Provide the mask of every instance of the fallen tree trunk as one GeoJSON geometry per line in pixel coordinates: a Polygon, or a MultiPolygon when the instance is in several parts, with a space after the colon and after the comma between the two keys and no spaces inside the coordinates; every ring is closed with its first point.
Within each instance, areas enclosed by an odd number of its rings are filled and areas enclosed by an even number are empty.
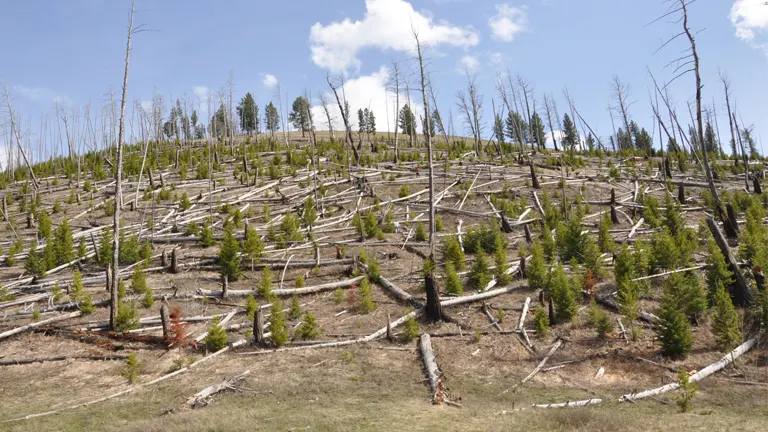
{"type": "MultiPolygon", "coordinates": [[[[689,377],[689,382],[696,382],[708,377],[713,374],[723,369],[737,358],[747,352],[756,345],[761,334],[757,335],[721,358],[720,360],[700,370],[689,377]]],[[[653,389],[647,390],[637,393],[632,393],[621,396],[620,401],[633,401],[662,394],[677,389],[681,386],[675,382],[653,389]]]]}
{"type": "Polygon", "coordinates": [[[564,403],[546,404],[533,404],[532,407],[535,408],[564,408],[581,407],[593,405],[598,405],[602,403],[602,399],[596,398],[592,398],[587,400],[575,401],[569,401],[564,403]]]}
{"type": "Polygon", "coordinates": [[[82,315],[82,311],[77,311],[66,314],[50,318],[46,320],[35,322],[0,333],[0,340],[5,339],[9,337],[23,332],[27,330],[31,329],[56,322],[58,322],[72,318],[78,317],[82,315]]]}
{"type": "MultiPolygon", "coordinates": [[[[346,288],[361,281],[365,276],[360,276],[355,278],[341,281],[314,286],[292,289],[276,289],[271,292],[278,296],[287,296],[311,294],[332,290],[338,288],[346,288]]],[[[257,295],[257,290],[228,290],[226,294],[230,297],[246,297],[250,294],[257,295]]],[[[196,292],[201,295],[213,297],[220,297],[223,291],[219,290],[204,290],[200,289],[196,292]]]]}
{"type": "MultiPolygon", "coordinates": [[[[536,367],[533,371],[522,380],[511,388],[513,390],[519,386],[525,383],[534,377],[546,364],[551,356],[559,349],[562,344],[562,340],[557,340],[553,346],[552,346],[547,354],[536,367]]],[[[503,391],[503,393],[507,393],[510,389],[503,391]]]]}
{"type": "Polygon", "coordinates": [[[214,395],[227,390],[234,390],[238,384],[239,384],[250,374],[250,370],[247,370],[241,374],[231,378],[226,379],[222,382],[205,388],[188,399],[186,405],[191,408],[205,407],[208,403],[208,399],[214,395]]]}
{"type": "Polygon", "coordinates": [[[432,398],[431,399],[433,404],[439,404],[447,399],[446,390],[442,378],[442,374],[436,362],[436,358],[433,351],[430,335],[426,333],[421,335],[419,342],[419,347],[432,394],[432,398]]]}
{"type": "Polygon", "coordinates": [[[122,355],[102,355],[84,354],[82,355],[56,356],[39,357],[11,360],[4,360],[0,361],[0,366],[9,366],[58,361],[75,360],[92,360],[96,361],[119,360],[124,360],[129,357],[122,355]]]}

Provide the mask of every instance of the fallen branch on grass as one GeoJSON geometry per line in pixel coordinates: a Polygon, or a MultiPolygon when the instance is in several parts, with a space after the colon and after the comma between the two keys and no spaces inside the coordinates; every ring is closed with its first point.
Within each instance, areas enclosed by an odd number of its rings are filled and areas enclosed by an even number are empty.
{"type": "MultiPolygon", "coordinates": [[[[365,277],[363,275],[355,278],[341,281],[314,286],[292,289],[276,289],[271,291],[278,296],[287,296],[311,294],[332,290],[338,288],[345,288],[358,283],[365,277]]],[[[257,295],[257,291],[253,290],[228,290],[226,294],[230,297],[246,297],[250,294],[257,295]]],[[[221,290],[204,290],[200,289],[196,291],[200,295],[215,297],[219,297],[223,294],[221,290]]]]}
{"type": "Polygon", "coordinates": [[[124,360],[128,358],[127,356],[119,355],[104,355],[85,354],[81,355],[57,356],[39,357],[11,360],[4,360],[0,361],[0,366],[9,366],[58,361],[79,360],[92,360],[97,361],[120,360],[124,360]]]}
{"type": "Polygon", "coordinates": [[[77,311],[66,314],[53,317],[46,320],[40,321],[35,322],[0,333],[0,340],[4,339],[17,334],[24,332],[24,331],[45,325],[66,320],[72,318],[78,317],[82,315],[82,311],[77,311]]]}
{"type": "MultiPolygon", "coordinates": [[[[551,348],[547,354],[532,372],[522,380],[511,388],[511,390],[514,390],[521,385],[525,383],[534,377],[546,364],[551,356],[559,349],[562,344],[562,340],[557,340],[551,348]]],[[[507,393],[510,389],[506,389],[501,393],[507,393]]]]}
{"type": "Polygon", "coordinates": [[[596,398],[592,398],[587,400],[575,401],[569,401],[564,403],[544,404],[533,404],[532,407],[535,408],[564,408],[581,407],[593,405],[598,405],[602,403],[602,399],[596,398]]]}
{"type": "Polygon", "coordinates": [[[229,390],[235,390],[238,385],[250,374],[250,370],[247,370],[241,374],[231,378],[226,379],[222,382],[205,388],[188,399],[186,405],[191,408],[200,408],[208,405],[210,398],[216,394],[229,390]]]}
{"type": "Polygon", "coordinates": [[[437,404],[450,401],[442,378],[442,374],[436,362],[436,358],[432,347],[430,335],[426,333],[421,335],[419,342],[419,347],[432,394],[432,403],[437,404]]]}

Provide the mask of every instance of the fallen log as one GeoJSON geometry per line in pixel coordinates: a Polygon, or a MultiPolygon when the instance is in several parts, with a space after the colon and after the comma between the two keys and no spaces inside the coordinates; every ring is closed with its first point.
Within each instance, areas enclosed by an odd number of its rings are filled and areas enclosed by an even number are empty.
{"type": "Polygon", "coordinates": [[[426,333],[421,335],[419,342],[419,347],[432,394],[431,400],[433,404],[439,404],[449,399],[447,396],[445,387],[442,378],[442,374],[436,362],[436,358],[433,351],[430,335],[426,333]]]}
{"type": "Polygon", "coordinates": [[[233,390],[250,374],[250,370],[247,370],[241,374],[231,378],[226,379],[222,382],[205,388],[191,397],[186,401],[186,405],[191,408],[197,408],[207,406],[209,400],[212,396],[227,390],[233,390]]]}
{"type": "MultiPolygon", "coordinates": [[[[747,352],[756,345],[761,333],[739,346],[735,349],[721,358],[720,360],[700,370],[689,377],[689,382],[697,382],[723,369],[742,355],[747,352]]],[[[653,389],[646,390],[638,393],[632,393],[621,396],[620,401],[634,401],[648,397],[656,396],[679,388],[681,385],[675,382],[653,389]]]]}
{"type": "Polygon", "coordinates": [[[122,355],[105,355],[83,354],[81,355],[57,356],[37,357],[20,359],[2,360],[0,362],[0,366],[6,366],[21,365],[37,363],[73,360],[92,360],[96,361],[119,360],[124,360],[129,357],[122,355]]]}
{"type": "MultiPolygon", "coordinates": [[[[562,344],[562,340],[557,340],[552,346],[547,354],[536,367],[533,371],[522,380],[511,388],[511,390],[514,390],[521,385],[525,383],[534,377],[546,364],[551,356],[559,349],[562,344]]],[[[507,393],[510,389],[506,389],[501,393],[507,393]]]]}
{"type": "Polygon", "coordinates": [[[580,407],[594,405],[598,405],[602,403],[602,399],[596,398],[592,398],[587,400],[575,401],[569,401],[564,403],[544,404],[533,404],[532,407],[535,408],[565,408],[580,407]]]}
{"type": "MultiPolygon", "coordinates": [[[[338,288],[345,288],[360,282],[365,276],[360,276],[356,278],[308,287],[289,289],[276,289],[271,292],[278,296],[287,296],[311,294],[332,290],[338,288]]],[[[252,290],[228,290],[227,295],[230,297],[246,297],[250,294],[256,295],[258,291],[252,290]]],[[[212,297],[220,297],[223,291],[219,290],[206,290],[198,289],[197,292],[200,295],[212,297]]]]}
{"type": "Polygon", "coordinates": [[[27,330],[49,324],[66,320],[72,318],[78,317],[82,315],[81,311],[73,312],[53,317],[46,320],[40,321],[35,322],[0,333],[0,340],[5,339],[9,337],[23,332],[27,330]]]}

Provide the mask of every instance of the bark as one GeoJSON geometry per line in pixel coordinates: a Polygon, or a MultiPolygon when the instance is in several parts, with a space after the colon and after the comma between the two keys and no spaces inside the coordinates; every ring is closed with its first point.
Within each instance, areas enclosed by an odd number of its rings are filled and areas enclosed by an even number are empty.
{"type": "Polygon", "coordinates": [[[562,408],[581,407],[594,405],[598,405],[602,403],[602,399],[596,398],[590,398],[590,399],[578,401],[569,401],[564,403],[544,404],[533,404],[532,407],[535,408],[562,408]]]}
{"type": "Polygon", "coordinates": [[[439,404],[448,400],[446,390],[442,378],[442,374],[436,362],[436,357],[433,350],[430,335],[425,333],[421,335],[419,342],[419,347],[432,394],[432,404],[439,404]]]}
{"type": "Polygon", "coordinates": [[[160,314],[163,333],[163,337],[167,342],[171,334],[171,323],[167,304],[164,303],[161,307],[160,314]]]}
{"type": "Polygon", "coordinates": [[[264,320],[263,311],[261,308],[257,308],[254,314],[253,328],[254,342],[255,346],[264,346],[265,342],[264,327],[264,320]]]}
{"type": "Polygon", "coordinates": [[[14,335],[24,332],[24,331],[32,329],[45,325],[66,320],[72,318],[78,317],[82,315],[82,311],[77,311],[66,314],[60,315],[44,320],[35,322],[22,326],[11,329],[4,332],[0,333],[0,341],[14,335]]]}
{"type": "Polygon", "coordinates": [[[186,405],[191,408],[197,408],[206,406],[208,403],[208,399],[217,394],[225,391],[237,389],[235,388],[244,381],[246,377],[250,374],[250,370],[246,370],[245,372],[234,377],[226,379],[222,382],[205,388],[191,397],[186,401],[186,405]]]}
{"type": "MultiPolygon", "coordinates": [[[[518,383],[514,385],[511,389],[514,390],[521,385],[525,383],[534,377],[546,364],[551,356],[559,349],[562,344],[562,340],[558,339],[546,355],[531,373],[530,373],[518,383]]],[[[506,389],[503,393],[509,392],[506,389]]]]}
{"type": "MultiPolygon", "coordinates": [[[[311,294],[333,290],[337,288],[345,288],[360,282],[365,276],[360,276],[355,278],[342,281],[307,287],[292,289],[275,289],[271,292],[278,296],[287,296],[311,294]]],[[[250,294],[257,294],[256,290],[228,290],[227,296],[235,298],[247,297],[250,294]]],[[[222,291],[206,290],[200,289],[196,291],[200,295],[212,297],[218,297],[222,295],[222,291]]]]}
{"type": "Polygon", "coordinates": [[[436,322],[444,319],[441,305],[439,299],[437,287],[432,274],[425,274],[425,282],[427,302],[426,307],[426,315],[429,320],[436,322]]]}
{"type": "Polygon", "coordinates": [[[706,222],[721,252],[725,258],[730,270],[734,275],[735,279],[734,283],[730,287],[731,296],[735,305],[742,306],[747,306],[753,304],[753,299],[749,289],[748,283],[741,272],[737,262],[731,253],[727,242],[721,231],[712,217],[707,217],[706,222]]]}

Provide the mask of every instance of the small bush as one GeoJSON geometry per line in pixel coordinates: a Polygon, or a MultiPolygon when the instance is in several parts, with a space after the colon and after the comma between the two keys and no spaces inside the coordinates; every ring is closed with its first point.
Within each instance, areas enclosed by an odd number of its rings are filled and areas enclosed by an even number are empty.
{"type": "Polygon", "coordinates": [[[305,315],[304,320],[300,326],[296,329],[296,335],[299,339],[304,340],[312,340],[317,338],[320,334],[314,315],[308,311],[305,315]]]}
{"type": "Polygon", "coordinates": [[[81,297],[80,305],[80,309],[83,315],[88,315],[95,311],[95,307],[93,303],[91,293],[86,291],[81,297]]]}
{"type": "Polygon", "coordinates": [[[361,280],[360,285],[358,291],[359,297],[357,306],[360,313],[367,314],[373,311],[377,307],[373,300],[371,287],[367,277],[361,280]]]}
{"type": "Polygon", "coordinates": [[[298,296],[294,294],[292,298],[291,305],[288,315],[288,319],[294,320],[300,318],[302,314],[302,311],[298,296]]]}
{"type": "Polygon", "coordinates": [[[140,294],[144,293],[148,290],[148,286],[146,281],[146,277],[143,270],[142,266],[139,265],[134,271],[131,278],[131,288],[134,293],[140,294]]]}
{"type": "Polygon", "coordinates": [[[282,311],[282,306],[279,299],[275,299],[272,304],[271,308],[270,325],[270,330],[271,334],[270,339],[275,347],[282,347],[288,339],[289,335],[285,320],[285,317],[282,311]]]}
{"type": "Polygon", "coordinates": [[[131,302],[119,302],[118,311],[115,322],[115,331],[122,332],[139,328],[139,317],[134,304],[131,302]]]}
{"type": "Polygon", "coordinates": [[[535,330],[538,337],[542,338],[547,336],[550,323],[549,319],[548,314],[542,306],[538,305],[535,312],[533,320],[535,330]]]}
{"type": "Polygon", "coordinates": [[[427,234],[424,227],[423,222],[419,221],[416,228],[414,237],[415,241],[419,241],[422,242],[427,240],[427,234]]]}
{"type": "Polygon", "coordinates": [[[268,266],[263,268],[259,282],[258,293],[260,297],[270,301],[276,298],[272,291],[272,278],[271,271],[268,266]]]}
{"type": "Polygon", "coordinates": [[[409,316],[404,323],[404,330],[402,338],[404,342],[410,342],[414,340],[419,337],[419,326],[416,320],[413,316],[409,316]]]}
{"type": "Polygon", "coordinates": [[[345,299],[345,297],[344,290],[340,287],[335,290],[333,299],[335,304],[339,305],[343,303],[345,299]]]}
{"type": "Polygon", "coordinates": [[[453,263],[447,262],[445,266],[445,286],[446,292],[456,295],[462,295],[464,291],[463,284],[462,284],[458,274],[454,268],[453,263]]]}
{"type": "Polygon", "coordinates": [[[155,301],[154,298],[152,289],[148,288],[144,291],[144,296],[142,300],[142,306],[147,309],[151,308],[154,304],[155,301]]]}
{"type": "Polygon", "coordinates": [[[688,373],[684,368],[678,372],[677,382],[680,386],[680,391],[674,399],[681,412],[687,412],[692,409],[691,402],[699,388],[698,385],[690,381],[688,373]]]}
{"type": "Polygon", "coordinates": [[[491,280],[488,262],[485,253],[481,250],[479,250],[475,257],[475,260],[468,276],[468,280],[471,286],[478,290],[486,289],[485,288],[491,280]]]}

